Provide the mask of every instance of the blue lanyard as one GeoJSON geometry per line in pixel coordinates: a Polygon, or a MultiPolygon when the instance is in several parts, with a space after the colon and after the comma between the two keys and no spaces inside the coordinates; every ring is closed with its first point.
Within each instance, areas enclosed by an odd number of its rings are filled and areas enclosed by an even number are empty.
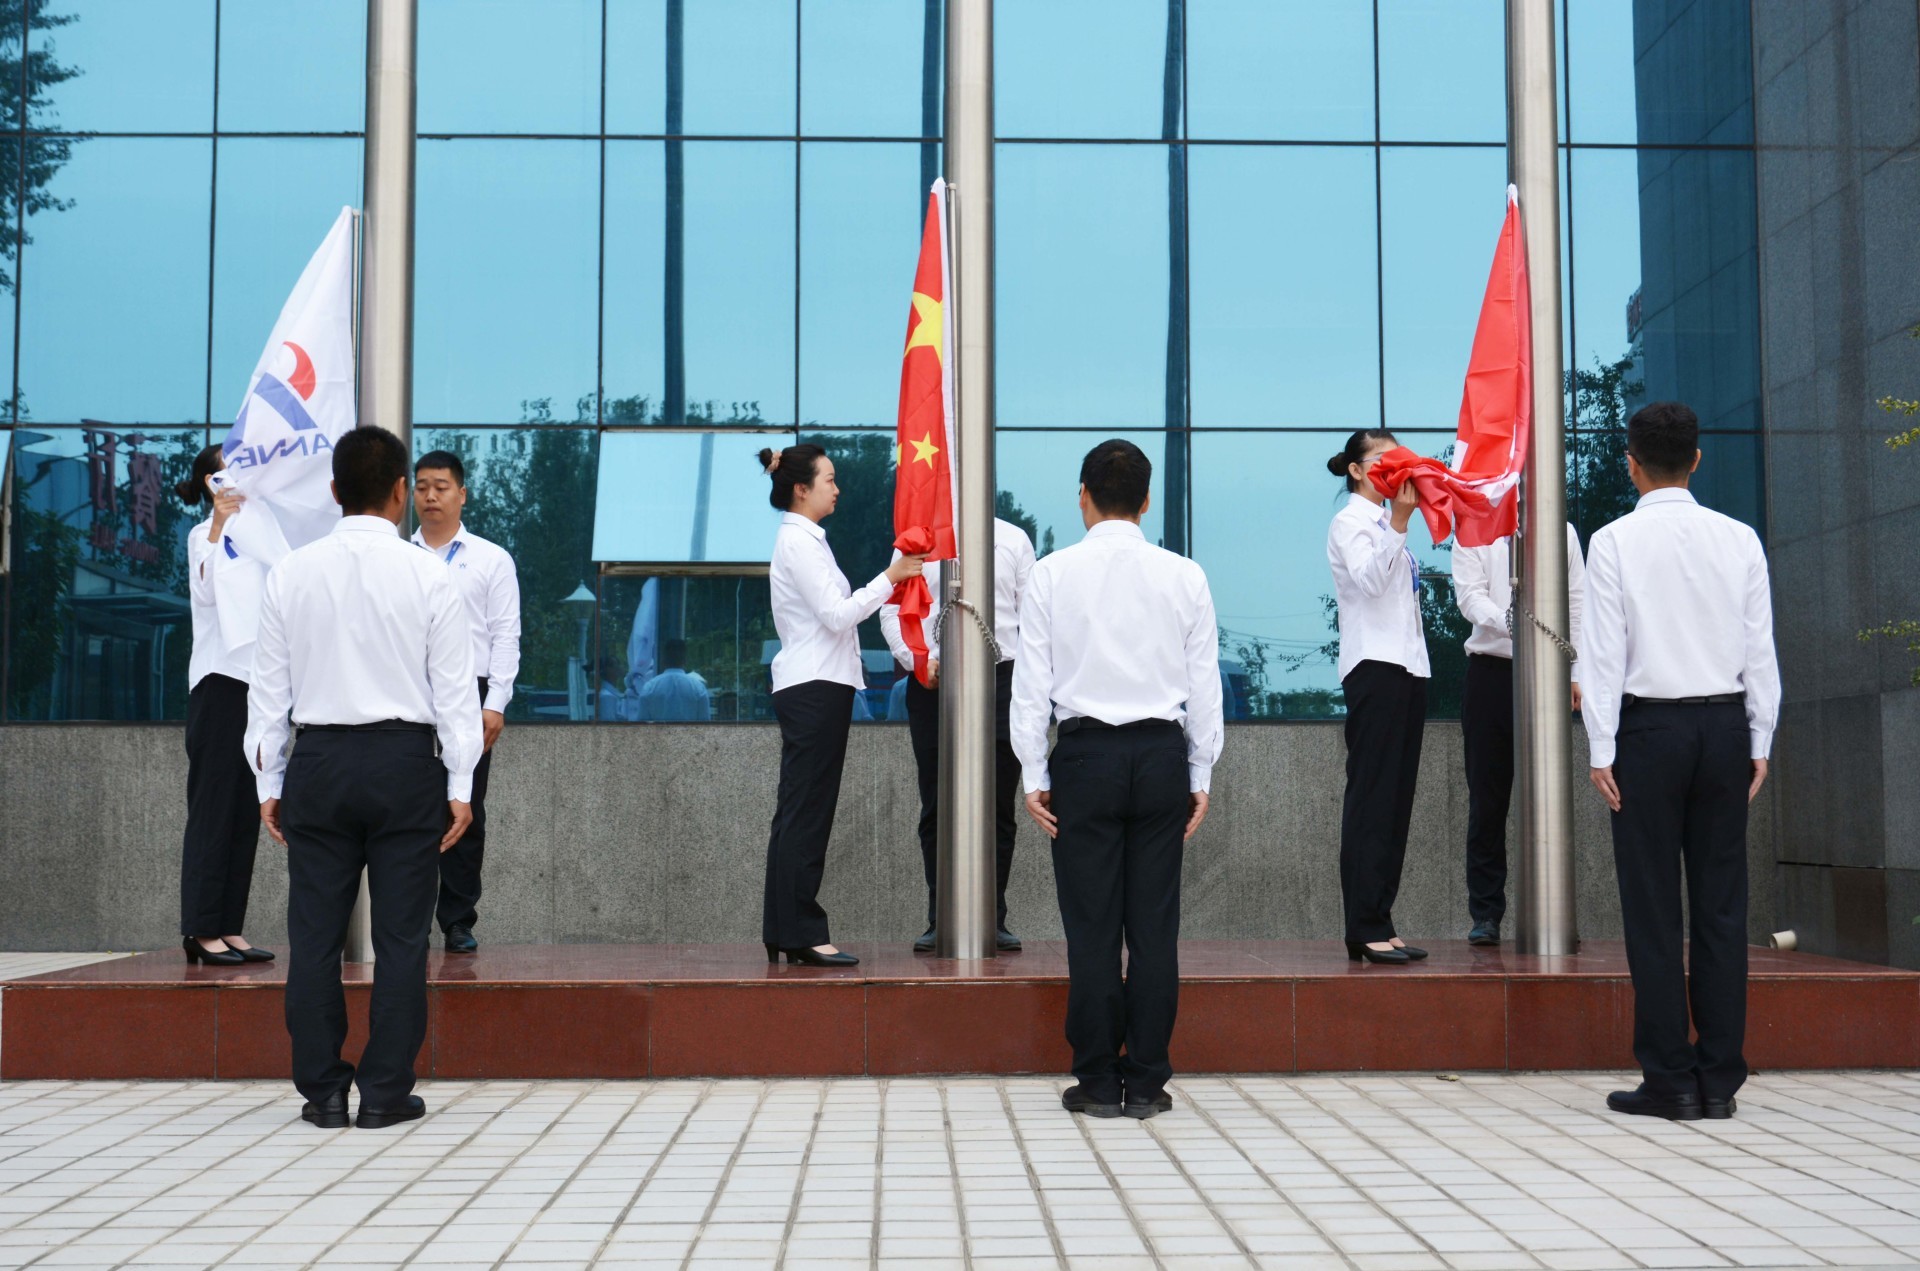
{"type": "Polygon", "coordinates": [[[443,559],[445,563],[451,563],[462,546],[462,542],[456,539],[450,546],[443,559]]]}
{"type": "Polygon", "coordinates": [[[223,545],[229,559],[239,559],[239,554],[236,550],[229,536],[223,536],[223,545]]]}

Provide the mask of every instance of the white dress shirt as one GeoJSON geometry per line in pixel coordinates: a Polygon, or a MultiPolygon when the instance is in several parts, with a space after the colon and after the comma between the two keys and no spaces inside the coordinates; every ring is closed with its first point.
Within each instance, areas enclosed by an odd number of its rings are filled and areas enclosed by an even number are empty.
{"type": "Polygon", "coordinates": [[[874,614],[889,597],[893,587],[884,572],[854,592],[831,552],[821,525],[790,511],[782,515],[770,566],[771,603],[781,648],[772,661],[771,671],[773,692],[813,681],[825,681],[849,685],[857,690],[865,686],[865,678],[856,629],[859,622],[874,614]]]}
{"type": "Polygon", "coordinates": [[[507,550],[466,530],[462,523],[450,541],[437,548],[428,547],[422,530],[416,530],[411,541],[443,560],[466,610],[473,641],[473,662],[477,674],[488,681],[483,709],[503,713],[512,697],[520,659],[521,615],[516,566],[507,550]]]}
{"type": "Polygon", "coordinates": [[[1417,677],[1428,678],[1430,666],[1421,617],[1417,565],[1407,545],[1407,534],[1392,530],[1389,509],[1354,492],[1333,518],[1328,532],[1327,553],[1335,586],[1339,632],[1338,676],[1342,681],[1362,661],[1373,660],[1401,666],[1417,677]]]}
{"type": "Polygon", "coordinates": [[[209,674],[220,674],[246,684],[251,672],[254,632],[232,615],[222,615],[219,605],[223,575],[231,583],[242,568],[260,572],[257,564],[229,555],[230,545],[224,535],[220,543],[209,542],[211,517],[195,526],[188,539],[189,593],[192,627],[192,641],[188,673],[190,690],[209,674]]]}
{"type": "Polygon", "coordinates": [[[448,799],[470,802],[473,771],[484,749],[466,613],[443,564],[406,543],[390,520],[365,515],[343,517],[329,535],[289,554],[268,573],[252,670],[246,750],[262,801],[281,796],[289,725],[365,724],[396,720],[436,725],[448,777],[448,799]]]}
{"type": "Polygon", "coordinates": [[[1685,488],[1662,488],[1642,496],[1634,511],[1594,533],[1588,563],[1589,589],[1583,657],[1583,712],[1593,767],[1611,767],[1624,694],[1657,700],[1744,692],[1752,759],[1767,758],[1779,711],[1781,685],[1775,653],[1767,560],[1757,534],[1747,525],[1700,506],[1685,488]]]}
{"type": "Polygon", "coordinates": [[[1011,738],[1029,792],[1050,789],[1047,730],[1052,719],[1094,718],[1115,726],[1154,718],[1182,723],[1186,736],[1191,791],[1206,792],[1225,737],[1215,611],[1205,573],[1196,562],[1146,542],[1137,523],[1107,519],[1094,525],[1080,543],[1056,551],[1033,567],[1020,607],[1020,650],[1015,660],[1010,717],[1011,738]]]}
{"type": "MultiPolygon", "coordinates": [[[[1511,604],[1511,537],[1504,537],[1485,547],[1454,546],[1452,553],[1452,578],[1457,607],[1473,626],[1464,646],[1466,652],[1509,659],[1514,656],[1507,618],[1511,604]]],[[[1576,652],[1580,649],[1585,597],[1585,566],[1576,530],[1570,523],[1567,527],[1567,580],[1569,603],[1569,641],[1576,651],[1570,678],[1579,682],[1581,672],[1576,652]]],[[[1516,625],[1525,619],[1515,614],[1516,625]]]]}
{"type": "MultiPolygon", "coordinates": [[[[994,518],[994,634],[1001,651],[1001,662],[1014,659],[1019,643],[1019,605],[1035,561],[1035,549],[1026,531],[1000,518],[994,518]]],[[[898,606],[884,603],[880,611],[880,628],[897,663],[909,671],[914,662],[902,636],[898,606]]],[[[933,596],[933,613],[937,615],[943,602],[943,562],[926,562],[921,569],[933,596]]],[[[930,658],[938,660],[940,644],[928,618],[925,631],[930,658]]],[[[901,553],[896,549],[891,558],[897,560],[901,553]]],[[[960,619],[949,615],[949,622],[960,619]]]]}
{"type": "Polygon", "coordinates": [[[711,719],[711,693],[703,678],[681,668],[669,667],[647,681],[637,694],[638,720],[651,722],[706,721],[711,719]]]}

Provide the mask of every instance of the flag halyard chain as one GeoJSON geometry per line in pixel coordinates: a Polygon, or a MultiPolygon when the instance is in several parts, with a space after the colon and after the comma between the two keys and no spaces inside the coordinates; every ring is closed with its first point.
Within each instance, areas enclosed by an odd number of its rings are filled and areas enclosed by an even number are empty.
{"type": "Polygon", "coordinates": [[[1009,654],[998,644],[991,625],[973,603],[963,598],[956,598],[943,605],[932,621],[936,637],[942,636],[948,614],[956,608],[966,610],[994,655],[996,662],[1008,660],[1009,654]]]}
{"type": "Polygon", "coordinates": [[[1515,613],[1523,614],[1536,628],[1542,632],[1572,661],[1578,661],[1578,653],[1569,641],[1530,610],[1519,604],[1518,597],[1519,579],[1511,579],[1512,595],[1506,617],[1506,626],[1510,641],[1516,637],[1515,624],[1515,613]]]}

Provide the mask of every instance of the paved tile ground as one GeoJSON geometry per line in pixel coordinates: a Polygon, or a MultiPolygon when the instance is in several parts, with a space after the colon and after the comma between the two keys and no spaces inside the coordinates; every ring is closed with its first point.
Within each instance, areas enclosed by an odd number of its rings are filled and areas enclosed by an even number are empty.
{"type": "Polygon", "coordinates": [[[387,1131],[318,1131],[298,1121],[298,1099],[278,1083],[14,1083],[0,1086],[0,1267],[321,1267],[880,1268],[981,1271],[1351,1267],[1371,1271],[1920,1263],[1920,1074],[1765,1074],[1743,1091],[1737,1120],[1681,1124],[1612,1118],[1599,1108],[1609,1075],[1186,1078],[1176,1085],[1177,1110],[1150,1122],[1080,1120],[1058,1110],[1059,1080],[1023,1079],[429,1083],[427,1120],[387,1131]]]}

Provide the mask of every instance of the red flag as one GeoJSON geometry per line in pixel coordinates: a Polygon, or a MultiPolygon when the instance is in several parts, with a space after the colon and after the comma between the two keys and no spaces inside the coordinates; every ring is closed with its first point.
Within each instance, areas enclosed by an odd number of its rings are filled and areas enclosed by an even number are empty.
{"type": "MultiPolygon", "coordinates": [[[[895,547],[905,554],[924,554],[934,561],[956,556],[954,524],[949,353],[945,316],[950,277],[944,209],[944,182],[936,179],[929,199],[903,354],[896,442],[895,547]]],[[[902,638],[914,655],[914,674],[925,685],[928,677],[928,648],[922,623],[932,612],[932,596],[923,578],[917,575],[896,587],[890,601],[899,607],[902,638]]]]}
{"type": "Polygon", "coordinates": [[[1528,267],[1516,190],[1509,185],[1507,209],[1475,335],[1463,393],[1452,469],[1402,448],[1387,454],[1368,472],[1377,489],[1390,497],[1406,479],[1414,479],[1427,525],[1436,543],[1453,534],[1460,546],[1487,546],[1517,529],[1517,487],[1529,445],[1532,404],[1532,337],[1528,267]]]}

